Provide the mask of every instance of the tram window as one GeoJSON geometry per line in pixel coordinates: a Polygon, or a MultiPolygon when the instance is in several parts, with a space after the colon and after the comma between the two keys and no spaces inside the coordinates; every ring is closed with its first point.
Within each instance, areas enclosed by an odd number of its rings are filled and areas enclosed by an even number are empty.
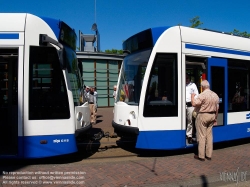
{"type": "Polygon", "coordinates": [[[29,119],[33,120],[54,119],[67,119],[70,117],[68,97],[64,79],[57,53],[56,49],[52,47],[43,47],[31,46],[30,49],[29,84],[29,119]]]}
{"type": "Polygon", "coordinates": [[[248,61],[237,60],[233,59],[229,59],[228,62],[228,112],[233,112],[246,111],[250,109],[250,99],[249,95],[250,89],[249,87],[250,83],[250,77],[249,79],[250,71],[250,62],[248,61]]]}
{"type": "Polygon", "coordinates": [[[144,107],[144,111],[143,115],[146,117],[159,117],[178,116],[178,100],[177,96],[178,92],[177,77],[177,54],[157,54],[153,65],[151,71],[146,93],[144,107]]]}

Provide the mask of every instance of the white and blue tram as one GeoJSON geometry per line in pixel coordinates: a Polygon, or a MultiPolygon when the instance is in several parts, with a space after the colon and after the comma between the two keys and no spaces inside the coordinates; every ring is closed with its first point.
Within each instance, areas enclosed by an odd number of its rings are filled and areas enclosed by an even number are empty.
{"type": "Polygon", "coordinates": [[[186,142],[186,103],[185,101],[186,73],[190,74],[192,80],[197,86],[200,92],[202,91],[200,85],[202,79],[206,78],[210,83],[210,88],[218,94],[220,98],[220,103],[218,121],[218,126],[213,127],[214,142],[226,141],[250,137],[250,46],[250,39],[214,31],[190,28],[181,26],[176,26],[172,27],[161,27],[148,29],[132,36],[123,42],[123,49],[126,54],[120,72],[118,80],[118,87],[116,100],[114,108],[114,116],[112,125],[119,136],[124,137],[135,138],[136,142],[136,148],[161,150],[176,149],[195,146],[186,142]],[[241,101],[235,101],[234,97],[235,93],[240,93],[241,101]]]}
{"type": "Polygon", "coordinates": [[[72,153],[77,151],[76,137],[87,131],[92,127],[90,123],[90,112],[87,102],[80,107],[79,100],[79,91],[82,87],[81,70],[78,66],[75,50],[77,37],[74,30],[62,21],[44,17],[39,17],[31,14],[21,13],[0,13],[0,158],[38,158],[54,156],[72,153]]]}

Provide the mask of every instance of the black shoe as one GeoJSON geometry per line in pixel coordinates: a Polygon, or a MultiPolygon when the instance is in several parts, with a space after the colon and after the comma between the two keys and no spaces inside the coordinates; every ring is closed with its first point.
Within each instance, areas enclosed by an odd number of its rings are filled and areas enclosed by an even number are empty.
{"type": "Polygon", "coordinates": [[[188,137],[188,143],[191,144],[193,143],[193,141],[192,137],[188,137]]]}
{"type": "Polygon", "coordinates": [[[205,156],[206,159],[210,161],[211,161],[211,157],[209,157],[205,156]]]}
{"type": "Polygon", "coordinates": [[[198,157],[198,155],[194,155],[194,159],[200,160],[201,161],[205,161],[205,159],[201,158],[198,157]]]}

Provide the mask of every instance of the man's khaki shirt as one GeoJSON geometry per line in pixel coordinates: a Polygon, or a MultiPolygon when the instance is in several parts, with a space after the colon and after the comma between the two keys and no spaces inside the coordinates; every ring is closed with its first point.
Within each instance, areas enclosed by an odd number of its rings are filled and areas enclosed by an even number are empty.
{"type": "Polygon", "coordinates": [[[193,105],[196,107],[200,107],[200,108],[198,112],[201,113],[207,113],[216,112],[219,104],[219,98],[217,94],[209,89],[206,89],[195,98],[194,97],[193,105]]]}

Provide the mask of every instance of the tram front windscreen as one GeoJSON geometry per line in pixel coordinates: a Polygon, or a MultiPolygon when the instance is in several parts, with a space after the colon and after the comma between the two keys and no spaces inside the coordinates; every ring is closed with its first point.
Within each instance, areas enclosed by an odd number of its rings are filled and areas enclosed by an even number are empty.
{"type": "Polygon", "coordinates": [[[138,105],[139,103],[142,85],[146,69],[151,52],[151,49],[147,49],[137,53],[131,54],[124,58],[123,65],[121,72],[120,79],[118,87],[117,97],[116,100],[125,102],[130,105],[138,105]]]}

